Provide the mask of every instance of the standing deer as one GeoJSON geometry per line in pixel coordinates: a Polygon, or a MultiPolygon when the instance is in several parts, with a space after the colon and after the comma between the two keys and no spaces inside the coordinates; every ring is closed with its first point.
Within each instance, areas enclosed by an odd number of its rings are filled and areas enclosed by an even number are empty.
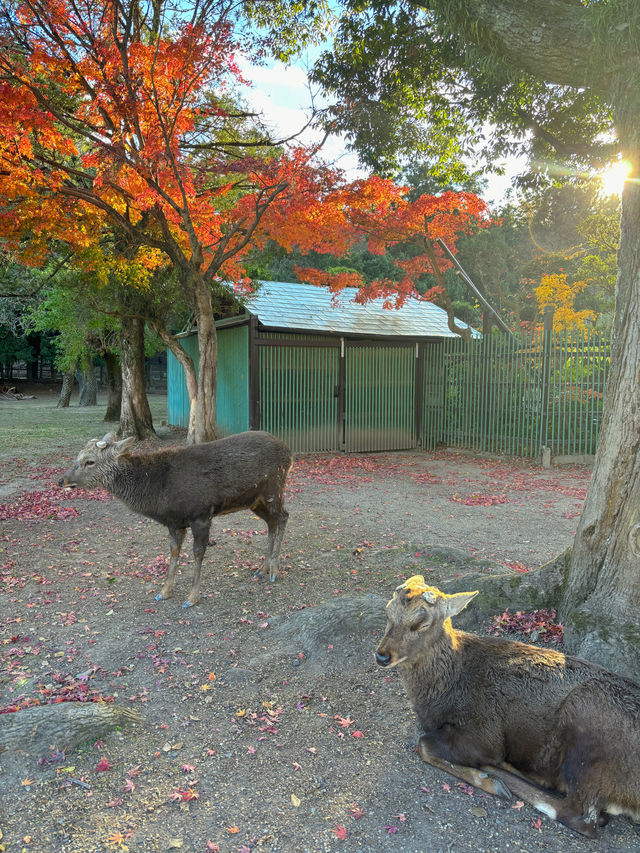
{"type": "Polygon", "coordinates": [[[420,737],[419,752],[424,761],[490,793],[502,796],[512,793],[544,813],[587,837],[596,838],[598,827],[606,824],[609,816],[623,814],[640,821],[640,687],[632,681],[596,665],[555,651],[497,637],[481,637],[452,628],[451,620],[478,594],[473,591],[449,595],[425,584],[423,576],[413,576],[397,588],[387,606],[387,629],[375,653],[379,666],[396,666],[425,733],[420,737]]]}
{"type": "Polygon", "coordinates": [[[271,582],[275,581],[279,563],[279,553],[289,513],[284,509],[284,487],[292,462],[291,451],[282,441],[265,432],[249,431],[206,443],[133,455],[129,453],[133,438],[117,441],[114,432],[89,441],[59,482],[60,486],[86,488],[103,487],[124,502],[129,508],[166,526],[169,532],[171,557],[164,585],[156,600],[170,598],[175,585],[177,565],[187,526],[191,528],[193,536],[194,569],[191,592],[183,607],[195,605],[200,597],[201,565],[208,543],[212,517],[248,508],[265,521],[268,527],[268,539],[265,569],[271,582]]]}

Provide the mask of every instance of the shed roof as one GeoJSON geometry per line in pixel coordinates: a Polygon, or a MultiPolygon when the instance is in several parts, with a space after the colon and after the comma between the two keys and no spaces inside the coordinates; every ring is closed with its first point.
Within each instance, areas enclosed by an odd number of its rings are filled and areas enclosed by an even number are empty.
{"type": "MultiPolygon", "coordinates": [[[[355,291],[350,288],[334,295],[328,288],[297,283],[264,281],[258,292],[247,301],[247,309],[257,316],[262,326],[274,329],[289,329],[299,331],[393,337],[455,337],[448,327],[446,311],[427,301],[408,300],[402,308],[389,310],[383,307],[384,299],[378,298],[364,305],[354,302],[355,291]]],[[[457,324],[466,328],[467,324],[457,319],[457,324]]],[[[480,333],[472,329],[473,337],[480,337],[480,333]]]]}

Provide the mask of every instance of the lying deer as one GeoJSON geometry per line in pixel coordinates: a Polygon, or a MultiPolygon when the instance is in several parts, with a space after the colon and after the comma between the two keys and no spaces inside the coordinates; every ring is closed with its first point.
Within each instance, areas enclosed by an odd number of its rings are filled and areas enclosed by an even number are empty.
{"type": "Polygon", "coordinates": [[[103,487],[124,502],[129,508],[166,526],[169,532],[171,557],[165,582],[157,600],[170,598],[175,585],[177,565],[187,526],[191,528],[193,536],[194,570],[191,592],[183,607],[196,604],[200,596],[201,566],[208,542],[212,517],[248,508],[265,521],[268,527],[268,541],[265,567],[271,582],[276,580],[281,544],[288,517],[284,504],[285,482],[292,463],[291,451],[282,441],[265,432],[249,431],[211,442],[130,456],[129,449],[136,439],[127,438],[118,442],[114,433],[89,441],[59,482],[61,486],[86,488],[103,487]]]}
{"type": "Polygon", "coordinates": [[[387,607],[387,628],[374,656],[382,667],[396,666],[425,733],[419,739],[419,753],[424,761],[488,792],[501,796],[514,795],[581,834],[593,838],[609,816],[623,814],[640,821],[640,687],[632,681],[596,665],[555,651],[501,638],[477,636],[454,629],[450,621],[477,595],[477,591],[449,595],[425,584],[422,576],[414,576],[397,588],[387,607]]]}

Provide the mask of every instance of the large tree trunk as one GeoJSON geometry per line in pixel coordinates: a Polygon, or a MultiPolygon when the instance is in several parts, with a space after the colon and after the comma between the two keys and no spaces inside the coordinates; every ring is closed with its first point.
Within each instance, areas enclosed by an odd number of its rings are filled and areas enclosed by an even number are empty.
{"type": "MultiPolygon", "coordinates": [[[[442,17],[448,30],[459,34],[493,61],[499,59],[509,68],[521,68],[543,82],[582,88],[599,95],[614,108],[616,128],[624,156],[634,168],[624,192],[613,352],[607,386],[604,416],[592,478],[572,549],[568,555],[564,575],[554,594],[562,599],[561,610],[565,624],[568,649],[640,679],[640,573],[638,569],[640,557],[640,183],[640,98],[637,85],[638,49],[622,4],[610,4],[606,17],[603,13],[604,4],[558,2],[554,0],[446,0],[414,0],[442,17]]],[[[552,575],[565,561],[559,560],[540,575],[540,585],[548,590],[552,575]]]]}
{"type": "Polygon", "coordinates": [[[193,430],[188,433],[187,443],[198,443],[217,439],[216,410],[217,376],[217,341],[210,287],[200,278],[195,284],[195,294],[197,307],[199,356],[197,398],[193,423],[193,430]]]}
{"type": "Polygon", "coordinates": [[[146,391],[144,359],[144,322],[138,318],[123,317],[121,321],[121,339],[120,343],[122,378],[122,396],[119,432],[121,436],[134,436],[140,440],[155,435],[146,391]]]}
{"type": "Polygon", "coordinates": [[[61,389],[56,408],[64,408],[69,407],[75,378],[75,369],[63,373],[63,380],[61,389]]]}
{"type": "Polygon", "coordinates": [[[605,411],[592,478],[573,546],[562,609],[565,616],[569,646],[581,655],[640,677],[640,627],[638,616],[640,601],[640,364],[640,172],[640,143],[639,139],[635,151],[626,155],[633,163],[633,179],[626,183],[623,198],[621,245],[619,252],[613,351],[606,392],[605,411]]]}
{"type": "Polygon", "coordinates": [[[78,377],[80,389],[78,403],[79,407],[97,406],[97,387],[94,368],[91,363],[78,377]]]}
{"type": "Polygon", "coordinates": [[[107,405],[104,420],[108,422],[120,420],[122,396],[122,375],[119,358],[112,352],[106,350],[101,353],[105,363],[106,371],[107,399],[107,405]]]}

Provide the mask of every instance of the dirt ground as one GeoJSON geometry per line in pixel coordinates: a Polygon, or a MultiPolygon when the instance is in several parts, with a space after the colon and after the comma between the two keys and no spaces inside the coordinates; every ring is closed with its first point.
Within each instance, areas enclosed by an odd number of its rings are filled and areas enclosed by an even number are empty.
{"type": "MultiPolygon", "coordinates": [[[[289,517],[279,578],[273,586],[252,576],[267,542],[263,523],[247,511],[215,519],[203,570],[203,598],[197,607],[181,609],[190,585],[190,538],[173,600],[156,602],[168,557],[167,531],[102,493],[68,493],[54,483],[84,442],[74,437],[55,446],[5,449],[0,476],[0,712],[60,700],[105,700],[92,706],[98,716],[117,706],[139,711],[139,722],[121,725],[66,752],[24,744],[30,752],[9,750],[0,756],[0,850],[81,853],[93,851],[301,851],[429,851],[552,851],[620,853],[640,849],[640,829],[622,818],[612,819],[597,842],[589,842],[521,804],[491,798],[422,763],[414,750],[419,730],[396,673],[377,669],[372,653],[384,621],[384,605],[396,585],[411,574],[424,573],[435,585],[466,573],[472,589],[475,573],[531,570],[570,544],[590,476],[586,468],[544,470],[528,462],[474,456],[449,450],[345,456],[297,456],[287,490],[289,517]]],[[[178,439],[165,429],[161,444],[178,439]]]]}

